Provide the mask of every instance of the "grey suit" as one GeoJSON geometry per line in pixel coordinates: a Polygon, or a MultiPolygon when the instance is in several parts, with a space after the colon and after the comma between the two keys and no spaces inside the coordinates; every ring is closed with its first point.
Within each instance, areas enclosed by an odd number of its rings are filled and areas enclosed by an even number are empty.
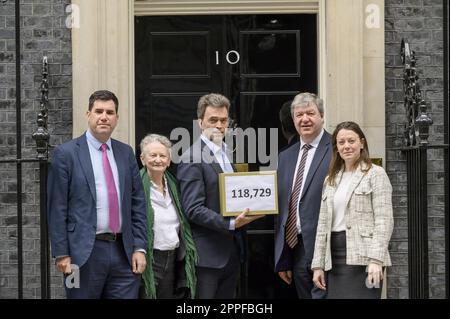
{"type": "Polygon", "coordinates": [[[198,298],[229,298],[234,297],[239,269],[239,252],[244,258],[244,243],[243,231],[236,231],[230,230],[230,218],[223,217],[220,213],[220,204],[218,178],[218,174],[223,172],[219,164],[215,160],[214,156],[204,142],[198,139],[182,157],[177,172],[177,178],[180,182],[182,207],[190,223],[199,258],[197,266],[198,286],[198,298]],[[212,287],[201,286],[206,281],[222,282],[212,287]],[[229,280],[223,279],[225,275],[229,280]]]}
{"type": "MultiPolygon", "coordinates": [[[[307,173],[299,204],[299,210],[301,229],[301,238],[298,245],[292,250],[285,244],[285,227],[288,216],[288,211],[292,188],[293,178],[300,149],[300,142],[296,143],[284,151],[280,153],[277,173],[278,177],[278,192],[279,214],[276,219],[275,234],[275,271],[280,271],[293,270],[295,283],[299,297],[306,298],[311,298],[311,292],[313,288],[311,267],[319,213],[320,209],[322,188],[324,180],[327,175],[332,152],[331,139],[330,134],[325,131],[316,150],[310,167],[307,173]]],[[[322,297],[319,293],[316,297],[318,298],[322,297]]]]}

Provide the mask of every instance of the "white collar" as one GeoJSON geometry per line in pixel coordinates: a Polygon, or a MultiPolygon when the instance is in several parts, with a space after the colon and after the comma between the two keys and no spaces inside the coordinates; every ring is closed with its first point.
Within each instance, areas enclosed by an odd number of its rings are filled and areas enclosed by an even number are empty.
{"type": "Polygon", "coordinates": [[[101,142],[93,136],[89,129],[86,132],[86,138],[87,140],[95,149],[100,150],[102,144],[107,144],[108,148],[108,149],[112,149],[111,146],[111,138],[110,138],[104,143],[101,142]]]}
{"type": "MultiPolygon", "coordinates": [[[[319,135],[310,143],[308,144],[315,148],[317,148],[322,138],[324,133],[324,130],[323,127],[319,135]]],[[[306,144],[300,136],[300,150],[306,144]]]]}
{"type": "Polygon", "coordinates": [[[227,150],[227,146],[223,141],[222,143],[222,147],[219,146],[207,138],[205,135],[201,134],[201,136],[200,136],[202,140],[214,154],[216,154],[221,151],[225,153],[225,155],[227,150]]]}

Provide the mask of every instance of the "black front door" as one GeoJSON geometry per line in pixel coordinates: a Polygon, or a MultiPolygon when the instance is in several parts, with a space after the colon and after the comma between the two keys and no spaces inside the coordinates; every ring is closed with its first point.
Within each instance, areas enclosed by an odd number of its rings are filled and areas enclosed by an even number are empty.
{"type": "MultiPolygon", "coordinates": [[[[192,132],[192,122],[196,117],[197,102],[200,96],[212,92],[221,93],[228,97],[231,103],[230,115],[238,126],[244,129],[251,127],[263,129],[278,128],[278,145],[280,149],[287,144],[281,133],[278,113],[282,104],[299,92],[317,92],[318,79],[317,70],[317,16],[312,14],[286,15],[268,15],[202,16],[135,17],[136,71],[136,144],[148,133],[157,133],[169,136],[173,128],[182,127],[192,132]]],[[[240,291],[241,297],[266,298],[292,296],[292,290],[286,289],[273,272],[273,217],[268,216],[251,225],[249,232],[249,261],[244,265],[240,291]]],[[[252,170],[259,170],[260,162],[249,165],[252,170]]]]}

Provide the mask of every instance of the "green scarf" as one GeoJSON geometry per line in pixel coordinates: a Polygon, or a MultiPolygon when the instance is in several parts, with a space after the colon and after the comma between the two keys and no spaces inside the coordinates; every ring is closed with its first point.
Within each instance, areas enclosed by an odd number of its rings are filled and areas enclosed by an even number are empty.
{"type": "MultiPolygon", "coordinates": [[[[196,279],[195,267],[198,257],[188,221],[182,212],[182,211],[176,178],[170,173],[167,170],[164,174],[167,181],[167,186],[178,215],[180,223],[180,235],[184,241],[186,248],[186,253],[184,261],[184,267],[186,275],[187,286],[190,290],[191,298],[195,298],[196,288],[196,279]]],[[[153,269],[153,244],[154,236],[153,232],[154,216],[154,211],[151,204],[150,193],[150,185],[151,181],[145,167],[141,169],[140,174],[143,184],[147,206],[148,236],[148,246],[146,255],[147,265],[145,270],[142,275],[145,286],[145,293],[148,298],[156,299],[156,290],[153,269]]]]}

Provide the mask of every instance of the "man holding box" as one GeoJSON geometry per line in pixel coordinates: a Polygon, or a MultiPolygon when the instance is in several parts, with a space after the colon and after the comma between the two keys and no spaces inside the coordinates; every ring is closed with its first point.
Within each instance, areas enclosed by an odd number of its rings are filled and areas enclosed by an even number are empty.
{"type": "Polygon", "coordinates": [[[240,263],[245,257],[245,231],[241,227],[263,216],[262,215],[248,216],[248,208],[235,218],[223,217],[220,213],[220,202],[218,177],[220,173],[228,173],[236,171],[226,154],[226,146],[223,141],[228,124],[229,100],[223,95],[213,93],[200,97],[197,110],[198,122],[202,132],[200,138],[182,155],[177,174],[181,190],[181,200],[184,211],[190,223],[199,258],[197,266],[197,298],[206,299],[215,298],[219,299],[234,298],[236,291],[239,275],[240,263]]]}

